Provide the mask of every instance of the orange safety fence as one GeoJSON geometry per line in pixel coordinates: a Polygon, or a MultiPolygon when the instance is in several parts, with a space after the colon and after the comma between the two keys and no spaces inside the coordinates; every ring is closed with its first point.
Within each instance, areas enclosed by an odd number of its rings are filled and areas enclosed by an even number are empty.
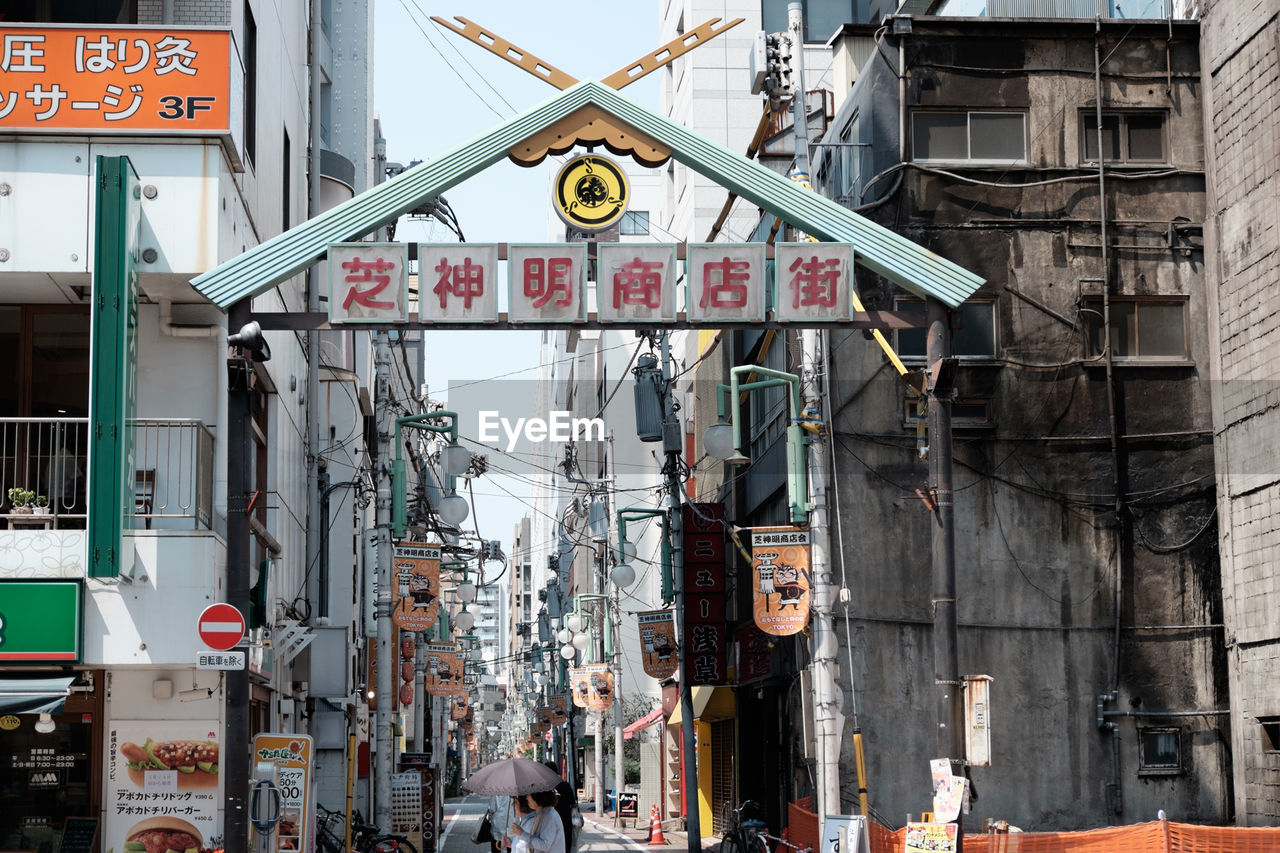
{"type": "MultiPolygon", "coordinates": [[[[1145,823],[1072,832],[1036,832],[984,834],[965,834],[964,853],[1277,853],[1280,849],[1280,828],[1241,828],[1198,825],[1157,821],[1145,823]]],[[[869,836],[871,853],[903,853],[906,828],[894,832],[871,821],[869,836]]]]}
{"type": "MultiPolygon", "coordinates": [[[[1253,828],[1208,826],[1161,821],[1072,832],[1024,832],[985,834],[965,834],[964,853],[1280,853],[1280,827],[1253,828]]],[[[819,853],[819,816],[812,811],[812,797],[788,805],[788,840],[798,850],[810,849],[819,853]]],[[[904,850],[906,829],[891,830],[874,821],[868,821],[870,853],[900,853],[904,850]]]]}

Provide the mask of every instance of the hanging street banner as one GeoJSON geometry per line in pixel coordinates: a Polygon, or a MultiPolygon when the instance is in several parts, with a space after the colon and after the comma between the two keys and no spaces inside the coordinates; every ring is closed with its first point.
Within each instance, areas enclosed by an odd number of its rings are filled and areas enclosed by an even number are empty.
{"type": "Polygon", "coordinates": [[[753,618],[756,625],[764,632],[776,636],[787,636],[800,632],[808,624],[810,604],[810,533],[807,528],[789,527],[764,527],[752,529],[753,618]]]}
{"type": "Polygon", "coordinates": [[[468,695],[454,695],[450,700],[450,720],[459,721],[465,720],[469,709],[469,702],[468,695]]]}
{"type": "Polygon", "coordinates": [[[441,548],[438,544],[415,543],[402,541],[394,544],[393,567],[395,582],[392,592],[392,621],[401,631],[418,632],[426,631],[437,623],[438,614],[439,581],[441,548]]]}
{"type": "Polygon", "coordinates": [[[648,676],[661,680],[674,676],[678,667],[678,649],[673,614],[668,610],[637,612],[637,619],[642,650],[643,669],[648,676]]]}
{"type": "Polygon", "coordinates": [[[590,691],[590,686],[588,676],[584,668],[572,668],[569,673],[573,705],[583,708],[588,708],[588,698],[590,691]]]}
{"type": "Polygon", "coordinates": [[[570,700],[566,694],[557,694],[550,697],[551,720],[552,725],[564,725],[567,721],[568,705],[570,700]]]}
{"type": "Polygon", "coordinates": [[[465,690],[462,686],[462,665],[457,648],[454,644],[428,643],[423,647],[425,659],[425,674],[424,687],[427,693],[434,696],[449,696],[457,694],[461,690],[465,695],[465,690]]]}
{"type": "Polygon", "coordinates": [[[725,547],[724,506],[716,502],[682,506],[683,521],[684,577],[685,604],[682,642],[686,651],[686,666],[691,685],[715,685],[728,683],[727,653],[728,641],[726,616],[725,547]]]}
{"type": "Polygon", "coordinates": [[[606,711],[613,705],[614,682],[613,673],[609,664],[590,664],[581,668],[586,674],[589,687],[587,698],[587,707],[592,710],[601,711],[606,711]]]}
{"type": "Polygon", "coordinates": [[[404,323],[408,321],[408,251],[406,243],[343,243],[329,245],[328,250],[330,289],[328,306],[330,325],[340,325],[347,322],[374,323],[404,323]]]}

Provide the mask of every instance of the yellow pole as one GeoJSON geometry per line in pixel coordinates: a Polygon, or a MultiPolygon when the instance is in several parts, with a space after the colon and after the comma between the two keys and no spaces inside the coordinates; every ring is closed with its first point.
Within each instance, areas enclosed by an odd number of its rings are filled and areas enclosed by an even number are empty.
{"type": "Polygon", "coordinates": [[[357,751],[357,740],[354,734],[349,736],[348,745],[347,775],[346,784],[346,799],[344,841],[343,853],[351,850],[352,842],[351,834],[354,798],[355,766],[357,751]]]}
{"type": "Polygon", "coordinates": [[[869,817],[869,802],[862,735],[860,728],[855,728],[853,734],[858,792],[859,808],[860,814],[869,817]]]}

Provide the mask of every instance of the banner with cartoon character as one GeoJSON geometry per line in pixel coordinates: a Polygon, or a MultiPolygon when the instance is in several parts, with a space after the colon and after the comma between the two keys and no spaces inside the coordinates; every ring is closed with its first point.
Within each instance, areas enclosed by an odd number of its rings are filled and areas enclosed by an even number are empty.
{"type": "Polygon", "coordinates": [[[587,707],[592,710],[601,711],[607,710],[612,706],[614,685],[613,680],[613,674],[608,664],[594,664],[581,667],[587,676],[588,684],[587,707]]]}
{"type": "Polygon", "coordinates": [[[223,847],[219,811],[223,801],[218,736],[220,725],[216,720],[187,721],[114,721],[107,734],[107,776],[104,794],[104,824],[101,849],[109,851],[136,851],[140,853],[165,853],[170,849],[209,851],[223,847]]]}
{"type": "Polygon", "coordinates": [[[585,668],[574,668],[569,671],[572,700],[575,707],[588,708],[588,696],[591,688],[585,668]]]}
{"type": "Polygon", "coordinates": [[[669,678],[675,674],[678,666],[678,649],[674,621],[672,612],[667,610],[637,612],[637,619],[642,649],[643,669],[648,676],[659,680],[669,678]]]}
{"type": "Polygon", "coordinates": [[[424,686],[427,693],[434,696],[451,696],[461,691],[466,694],[462,683],[463,669],[456,644],[429,643],[424,646],[425,668],[424,686]]]}
{"type": "Polygon", "coordinates": [[[567,718],[569,698],[564,694],[557,694],[550,697],[551,719],[552,725],[562,725],[567,722],[567,718]]]}
{"type": "Polygon", "coordinates": [[[767,527],[752,529],[753,615],[755,624],[764,632],[776,636],[794,635],[804,629],[809,619],[811,575],[810,570],[810,534],[807,528],[787,527],[767,527]]]}
{"type": "Polygon", "coordinates": [[[450,719],[456,721],[461,721],[466,719],[469,708],[469,699],[468,694],[459,695],[455,695],[450,698],[450,719]]]}
{"type": "Polygon", "coordinates": [[[393,559],[395,583],[392,589],[392,621],[402,631],[419,632],[427,630],[436,624],[438,615],[439,579],[441,556],[441,547],[436,544],[419,543],[402,541],[395,544],[393,559]]]}

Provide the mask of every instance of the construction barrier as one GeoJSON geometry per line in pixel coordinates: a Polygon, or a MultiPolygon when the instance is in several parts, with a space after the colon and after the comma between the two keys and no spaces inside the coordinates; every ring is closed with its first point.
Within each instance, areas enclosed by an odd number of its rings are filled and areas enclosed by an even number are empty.
{"type": "MultiPolygon", "coordinates": [[[[1278,853],[1280,849],[1280,827],[1252,827],[1248,828],[1209,826],[1162,821],[1071,832],[1020,832],[964,835],[964,853],[1278,853]]],[[[799,849],[809,848],[819,852],[819,818],[812,810],[812,798],[788,805],[788,840],[799,849]]],[[[870,853],[903,853],[907,829],[891,830],[874,821],[868,821],[870,853]]]]}

